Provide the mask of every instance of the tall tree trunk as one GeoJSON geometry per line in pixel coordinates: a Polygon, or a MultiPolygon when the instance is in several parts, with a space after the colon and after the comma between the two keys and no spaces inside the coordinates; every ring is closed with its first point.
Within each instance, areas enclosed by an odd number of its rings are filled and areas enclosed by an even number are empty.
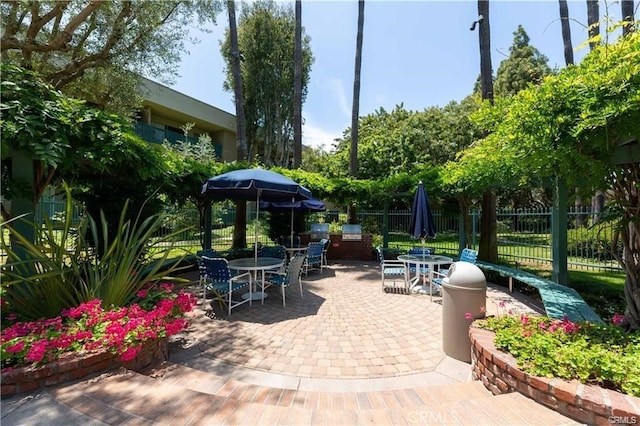
{"type": "Polygon", "coordinates": [[[624,291],[626,302],[623,327],[630,331],[640,329],[640,223],[637,219],[640,208],[640,165],[636,163],[622,164],[619,169],[609,175],[610,181],[609,187],[612,192],[612,200],[623,200],[621,224],[615,233],[612,243],[612,254],[624,270],[626,275],[624,291]],[[622,244],[622,251],[617,250],[622,244]]]}
{"type": "Polygon", "coordinates": [[[302,17],[301,6],[301,0],[295,0],[295,37],[294,60],[294,135],[293,158],[293,168],[297,168],[301,165],[302,149],[302,50],[301,21],[302,17]]]}
{"type": "Polygon", "coordinates": [[[573,65],[574,63],[574,59],[570,27],[569,18],[568,5],[566,0],[559,0],[559,11],[561,23],[563,45],[564,47],[564,57],[566,66],[573,65]]]}
{"type": "MultiPolygon", "coordinates": [[[[229,20],[230,41],[233,60],[234,90],[234,96],[236,112],[236,120],[237,142],[236,149],[237,160],[240,161],[248,159],[247,153],[246,130],[243,102],[241,66],[241,57],[238,42],[235,12],[235,1],[229,0],[227,5],[229,20]]],[[[241,248],[246,247],[246,201],[236,201],[236,215],[234,225],[232,248],[241,248]]]]}
{"type": "Polygon", "coordinates": [[[458,201],[461,213],[463,223],[464,241],[464,246],[460,246],[459,249],[460,253],[463,248],[472,248],[473,237],[472,232],[472,218],[470,214],[471,199],[467,195],[463,194],[458,197],[458,201]]]}
{"type": "Polygon", "coordinates": [[[626,22],[623,28],[623,36],[624,36],[634,31],[634,0],[621,0],[621,12],[623,20],[626,22]]]}
{"type": "MultiPolygon", "coordinates": [[[[363,34],[364,16],[364,10],[365,4],[364,0],[358,0],[358,19],[357,36],[353,93],[351,136],[350,165],[349,175],[355,179],[358,175],[358,137],[359,115],[360,82],[361,72],[363,34]]],[[[349,207],[348,221],[351,225],[357,223],[355,204],[351,203],[349,207]]]]}
{"type": "Polygon", "coordinates": [[[593,50],[597,44],[600,44],[592,39],[600,34],[599,17],[599,0],[587,0],[587,14],[589,42],[590,50],[593,50]]]}
{"type": "MultiPolygon", "coordinates": [[[[481,231],[478,254],[479,258],[486,261],[494,263],[498,261],[497,238],[497,227],[496,196],[494,191],[490,190],[486,190],[483,194],[482,205],[481,231]]],[[[482,99],[486,99],[493,103],[494,99],[492,73],[490,39],[489,6],[489,0],[478,0],[479,30],[481,81],[482,99]]]]}
{"type": "Polygon", "coordinates": [[[243,101],[241,65],[241,56],[238,41],[235,12],[235,1],[229,0],[227,4],[229,19],[230,42],[233,61],[234,93],[236,114],[237,146],[237,161],[247,160],[247,151],[246,130],[243,101]]]}
{"type": "MultiPolygon", "coordinates": [[[[573,46],[572,45],[569,17],[568,5],[566,0],[559,0],[559,13],[561,22],[562,38],[563,42],[565,63],[567,67],[574,64],[573,46]]],[[[584,224],[584,216],[582,213],[582,209],[583,203],[582,198],[579,194],[579,188],[575,187],[575,192],[576,196],[574,206],[576,213],[575,217],[576,221],[575,226],[581,228],[584,224]]]]}
{"type": "MultiPolygon", "coordinates": [[[[600,43],[592,39],[600,34],[599,15],[599,4],[598,0],[587,0],[587,10],[589,42],[589,46],[591,51],[600,43]]],[[[601,191],[597,191],[592,199],[593,225],[600,221],[605,202],[605,194],[601,191]]]]}

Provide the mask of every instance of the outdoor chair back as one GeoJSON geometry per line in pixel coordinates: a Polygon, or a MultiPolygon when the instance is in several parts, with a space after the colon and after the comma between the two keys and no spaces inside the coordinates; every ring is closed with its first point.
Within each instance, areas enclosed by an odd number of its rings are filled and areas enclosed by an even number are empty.
{"type": "Polygon", "coordinates": [[[330,240],[326,238],[322,238],[320,241],[323,245],[322,262],[324,266],[328,267],[328,261],[327,257],[328,249],[330,245],[330,240]]]}
{"type": "Polygon", "coordinates": [[[286,273],[271,273],[265,278],[268,286],[276,286],[281,288],[283,307],[286,307],[286,300],[285,289],[290,286],[297,284],[299,285],[301,298],[303,297],[302,282],[301,278],[302,270],[307,255],[298,253],[292,257],[286,269],[286,273]]]}
{"type": "MultiPolygon", "coordinates": [[[[426,256],[430,255],[434,252],[432,248],[424,247],[414,247],[409,249],[407,253],[411,255],[426,256]]],[[[426,275],[429,273],[429,269],[427,265],[421,265],[419,272],[422,275],[426,275]]],[[[416,269],[416,264],[411,264],[411,262],[408,266],[409,270],[413,273],[415,273],[417,268],[416,269]]]]}
{"type": "MultiPolygon", "coordinates": [[[[471,264],[475,264],[477,260],[478,252],[475,250],[466,248],[462,250],[459,259],[459,261],[471,263],[471,264]]],[[[437,272],[436,270],[437,276],[444,277],[448,276],[449,268],[440,268],[437,272]]]]}
{"type": "Polygon", "coordinates": [[[196,257],[199,258],[203,257],[203,256],[211,258],[217,258],[221,257],[216,250],[211,248],[207,248],[207,249],[200,250],[196,252],[196,257]]]}
{"type": "Polygon", "coordinates": [[[323,273],[323,265],[322,261],[323,253],[323,249],[324,245],[320,242],[308,242],[307,254],[305,264],[305,275],[307,275],[310,269],[318,269],[323,273]]]}
{"type": "Polygon", "coordinates": [[[466,248],[462,250],[459,261],[462,261],[470,263],[475,264],[477,260],[478,252],[475,250],[467,248],[466,248]]]}
{"type": "Polygon", "coordinates": [[[263,246],[259,248],[258,253],[258,257],[269,257],[281,259],[286,259],[287,253],[285,247],[281,245],[274,245],[272,246],[263,246]]]}
{"type": "Polygon", "coordinates": [[[383,250],[381,247],[377,247],[376,249],[381,267],[381,272],[382,290],[385,291],[388,287],[396,290],[400,288],[406,291],[406,268],[404,263],[396,259],[385,259],[383,250]],[[398,286],[396,282],[402,279],[401,286],[398,286]],[[391,282],[390,286],[388,280],[392,281],[391,282]]]}
{"type": "Polygon", "coordinates": [[[245,273],[234,276],[232,276],[227,260],[223,258],[213,258],[202,256],[198,261],[200,276],[200,284],[202,288],[202,295],[203,299],[202,306],[205,307],[208,292],[212,294],[221,304],[226,303],[228,310],[228,314],[231,315],[232,309],[247,302],[251,303],[251,277],[250,273],[245,273]],[[247,288],[249,293],[249,298],[233,299],[233,293],[247,288]]]}

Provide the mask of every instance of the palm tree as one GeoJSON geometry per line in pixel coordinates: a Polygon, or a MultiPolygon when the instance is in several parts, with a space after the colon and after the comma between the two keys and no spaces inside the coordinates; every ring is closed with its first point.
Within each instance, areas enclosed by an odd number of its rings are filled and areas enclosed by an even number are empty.
{"type": "Polygon", "coordinates": [[[229,0],[227,4],[229,20],[229,26],[231,50],[233,61],[234,93],[236,113],[237,129],[237,160],[242,160],[247,159],[246,130],[244,113],[242,85],[241,64],[241,56],[239,48],[238,41],[235,12],[235,1],[229,0]]]}
{"type": "MultiPolygon", "coordinates": [[[[561,24],[562,37],[564,50],[565,66],[574,65],[574,59],[570,27],[568,5],[566,0],[559,0],[559,12],[561,24]]],[[[582,198],[579,194],[579,188],[575,188],[576,197],[574,204],[575,209],[578,213],[576,217],[576,227],[582,227],[584,223],[584,216],[580,214],[582,210],[582,198]]]]}
{"type": "Polygon", "coordinates": [[[302,149],[302,57],[301,4],[301,0],[295,0],[295,37],[294,60],[294,134],[293,157],[293,168],[297,168],[301,165],[302,149]]]}
{"type": "MultiPolygon", "coordinates": [[[[236,113],[237,145],[237,161],[248,160],[246,138],[246,129],[243,102],[241,67],[241,56],[238,41],[235,12],[235,2],[232,0],[228,0],[227,5],[229,20],[229,26],[231,50],[233,61],[234,93],[236,113]]],[[[246,246],[246,210],[247,206],[245,201],[236,201],[236,215],[234,223],[233,239],[232,244],[232,248],[241,248],[246,246]]]]}
{"type": "MultiPolygon", "coordinates": [[[[492,104],[494,100],[492,70],[491,60],[489,12],[489,0],[478,0],[478,16],[479,37],[481,80],[481,87],[482,99],[488,100],[492,104]]],[[[497,238],[497,228],[496,195],[493,190],[486,190],[483,194],[482,205],[481,228],[481,234],[479,244],[479,257],[486,261],[494,263],[498,261],[497,238]]]]}
{"type": "Polygon", "coordinates": [[[559,9],[561,24],[563,45],[564,47],[564,55],[566,67],[567,66],[574,64],[574,60],[573,51],[569,21],[569,15],[567,1],[565,0],[559,0],[559,9]]]}
{"type": "Polygon", "coordinates": [[[587,7],[588,29],[590,51],[594,49],[599,42],[594,41],[593,39],[600,34],[599,17],[599,0],[587,0],[587,7]]]}
{"type": "MultiPolygon", "coordinates": [[[[352,119],[351,132],[351,142],[349,175],[353,177],[357,177],[358,171],[358,161],[357,157],[359,114],[360,81],[361,73],[362,51],[364,16],[364,10],[365,4],[364,0],[359,0],[358,5],[358,22],[356,48],[355,65],[353,93],[352,119]]],[[[356,216],[355,205],[351,204],[349,207],[348,221],[351,225],[356,223],[356,216]]]]}
{"type": "Polygon", "coordinates": [[[621,8],[622,16],[623,20],[628,23],[623,26],[623,36],[624,36],[634,31],[634,0],[621,0],[621,8]]]}
{"type": "MultiPolygon", "coordinates": [[[[598,0],[587,0],[587,15],[588,25],[589,45],[591,52],[600,43],[593,39],[600,35],[599,14],[599,4],[598,0]]],[[[604,210],[605,198],[604,192],[597,191],[592,198],[593,224],[599,222],[603,208],[604,210]]]]}

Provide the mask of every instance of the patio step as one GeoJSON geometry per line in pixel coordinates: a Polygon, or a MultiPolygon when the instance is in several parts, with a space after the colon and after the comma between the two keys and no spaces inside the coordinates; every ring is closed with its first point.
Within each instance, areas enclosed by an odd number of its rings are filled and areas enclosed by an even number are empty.
{"type": "Polygon", "coordinates": [[[154,377],[124,370],[98,376],[92,379],[47,390],[46,394],[60,407],[66,407],[66,412],[60,409],[53,413],[38,412],[37,404],[28,408],[19,419],[3,415],[2,425],[21,424],[139,424],[202,425],[263,424],[267,425],[368,424],[432,424],[437,423],[466,424],[531,424],[564,425],[577,423],[518,394],[491,396],[478,381],[441,386],[372,392],[299,391],[277,387],[251,385],[235,380],[227,380],[223,385],[215,375],[177,368],[161,376],[156,372],[154,377]],[[179,373],[188,373],[186,377],[179,379],[179,373]],[[33,422],[27,416],[40,421],[33,422]]]}
{"type": "Polygon", "coordinates": [[[258,402],[268,405],[314,409],[321,408],[332,408],[341,409],[346,407],[354,409],[370,408],[374,406],[413,408],[422,406],[426,403],[440,404],[490,396],[492,394],[478,381],[459,383],[452,383],[445,386],[425,386],[374,391],[361,388],[357,390],[346,390],[339,380],[327,381],[325,386],[317,385],[312,386],[313,390],[303,390],[297,377],[278,375],[267,385],[259,384],[256,380],[238,373],[231,375],[220,375],[179,364],[167,363],[161,367],[150,370],[145,374],[164,383],[206,394],[215,395],[247,402],[258,402]],[[242,381],[230,377],[241,377],[242,381]],[[321,386],[323,390],[314,390],[321,386]]]}

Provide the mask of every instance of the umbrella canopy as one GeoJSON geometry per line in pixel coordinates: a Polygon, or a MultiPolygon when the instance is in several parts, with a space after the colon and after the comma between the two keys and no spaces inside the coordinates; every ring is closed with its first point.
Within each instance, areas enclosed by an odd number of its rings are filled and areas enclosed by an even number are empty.
{"type": "Polygon", "coordinates": [[[314,198],[296,201],[260,201],[260,209],[265,210],[273,210],[292,209],[293,211],[316,212],[325,211],[326,207],[323,202],[314,198]]]}
{"type": "MultiPolygon", "coordinates": [[[[251,201],[255,200],[257,204],[256,215],[256,221],[259,217],[260,200],[269,201],[288,201],[305,200],[311,198],[311,192],[294,181],[280,174],[267,170],[257,168],[255,169],[242,169],[233,171],[217,176],[208,179],[202,187],[201,194],[212,199],[219,200],[227,199],[251,201]]],[[[254,255],[257,260],[258,230],[256,226],[255,236],[254,255]]]]}
{"type": "Polygon", "coordinates": [[[311,192],[294,181],[280,174],[267,170],[257,168],[236,170],[217,176],[208,179],[203,186],[201,192],[205,196],[218,200],[227,199],[253,201],[251,200],[282,201],[302,200],[311,198],[311,192]]]}
{"type": "Polygon", "coordinates": [[[314,198],[304,200],[283,202],[273,201],[260,201],[260,209],[267,210],[291,210],[291,221],[290,244],[292,248],[294,244],[294,211],[307,212],[318,212],[327,210],[325,204],[321,201],[314,198]]]}
{"type": "Polygon", "coordinates": [[[427,195],[422,182],[419,182],[419,184],[413,200],[412,211],[408,233],[413,237],[421,239],[423,246],[425,238],[435,238],[436,233],[435,226],[432,214],[427,195]]]}

